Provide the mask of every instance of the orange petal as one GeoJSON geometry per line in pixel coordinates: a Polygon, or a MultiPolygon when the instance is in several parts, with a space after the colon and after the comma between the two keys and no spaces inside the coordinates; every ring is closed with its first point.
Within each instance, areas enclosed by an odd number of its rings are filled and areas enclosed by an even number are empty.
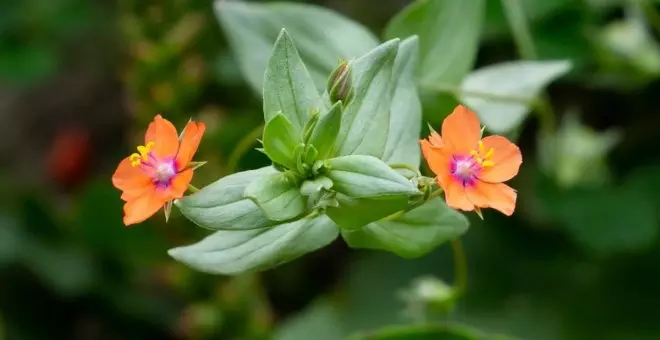
{"type": "Polygon", "coordinates": [[[481,170],[478,176],[483,182],[499,183],[509,180],[517,175],[522,161],[522,155],[518,147],[503,136],[489,136],[482,139],[486,150],[494,149],[494,154],[490,160],[495,164],[491,167],[486,167],[481,170]]]}
{"type": "Polygon", "coordinates": [[[420,141],[422,153],[428,164],[433,173],[440,177],[445,177],[448,175],[450,166],[449,163],[449,158],[445,154],[444,150],[441,148],[434,147],[430,141],[424,140],[420,141]]]}
{"type": "Polygon", "coordinates": [[[150,142],[154,143],[153,147],[151,150],[156,155],[161,158],[174,156],[177,152],[179,146],[178,135],[175,127],[171,122],[161,117],[161,115],[157,115],[149,125],[145,137],[145,145],[150,142]]]}
{"type": "Polygon", "coordinates": [[[450,146],[454,151],[462,153],[467,153],[476,148],[481,136],[481,132],[479,120],[475,113],[460,104],[454,110],[444,121],[442,125],[442,140],[445,144],[450,146]]]}
{"type": "Polygon", "coordinates": [[[445,178],[445,182],[446,186],[445,191],[445,197],[447,205],[452,208],[456,209],[460,209],[466,211],[471,211],[475,209],[475,205],[469,200],[467,195],[465,189],[462,184],[457,181],[450,178],[445,178]]]}
{"type": "Polygon", "coordinates": [[[441,137],[437,132],[433,131],[432,131],[428,138],[429,142],[434,146],[437,147],[441,147],[443,146],[443,142],[441,137]]]}
{"type": "Polygon", "coordinates": [[[183,197],[183,195],[188,188],[193,176],[193,169],[186,169],[175,176],[172,181],[165,194],[169,199],[177,199],[183,197]]]}
{"type": "Polygon", "coordinates": [[[112,177],[112,182],[115,187],[125,192],[141,192],[152,184],[151,179],[148,175],[137,167],[133,167],[129,157],[127,157],[121,161],[112,177]]]}
{"type": "Polygon", "coordinates": [[[468,199],[475,205],[479,207],[489,207],[497,210],[508,216],[512,215],[514,211],[517,197],[517,194],[515,190],[505,184],[499,183],[487,183],[478,181],[475,186],[465,189],[468,199]]]}
{"type": "Polygon", "coordinates": [[[156,188],[144,192],[139,196],[134,199],[127,202],[124,206],[124,216],[123,221],[126,226],[142,222],[156,213],[167,201],[162,195],[158,193],[156,188]]]}
{"type": "Polygon", "coordinates": [[[187,165],[192,159],[197,150],[202,137],[205,131],[205,124],[201,122],[196,123],[191,121],[186,125],[183,133],[177,156],[177,163],[183,167],[187,165]]]}

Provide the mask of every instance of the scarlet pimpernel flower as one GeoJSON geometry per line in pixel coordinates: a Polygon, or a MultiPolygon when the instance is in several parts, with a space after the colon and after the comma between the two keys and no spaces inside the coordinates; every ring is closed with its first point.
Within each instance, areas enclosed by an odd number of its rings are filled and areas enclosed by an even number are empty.
{"type": "Polygon", "coordinates": [[[433,130],[428,138],[420,141],[423,155],[432,171],[435,173],[437,182],[445,192],[445,198],[449,207],[466,211],[475,211],[481,215],[480,208],[493,208],[509,216],[514,212],[517,194],[514,189],[503,183],[516,175],[522,162],[522,156],[519,148],[505,137],[494,135],[483,138],[479,120],[475,113],[463,106],[458,105],[454,110],[443,122],[440,135],[433,130]]]}
{"type": "Polygon", "coordinates": [[[156,213],[161,207],[165,206],[167,216],[172,199],[181,198],[190,185],[196,164],[191,161],[198,147],[205,130],[204,123],[190,121],[179,136],[176,129],[171,122],[157,115],[149,125],[145,137],[145,144],[137,147],[138,152],[132,154],[121,161],[112,178],[113,185],[122,191],[121,199],[125,201],[123,222],[126,226],[142,222],[156,213]]]}

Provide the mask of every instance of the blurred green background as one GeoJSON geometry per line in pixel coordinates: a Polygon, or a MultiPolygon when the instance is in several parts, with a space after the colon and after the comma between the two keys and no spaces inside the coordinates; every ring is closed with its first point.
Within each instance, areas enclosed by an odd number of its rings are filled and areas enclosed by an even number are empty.
{"type": "MultiPolygon", "coordinates": [[[[149,121],[159,112],[180,127],[192,116],[209,126],[196,159],[209,161],[192,180],[198,188],[234,171],[265,166],[267,158],[251,149],[234,164],[241,140],[262,123],[261,102],[243,79],[208,0],[26,0],[0,2],[0,235],[0,339],[339,339],[351,333],[420,320],[406,311],[415,306],[401,294],[417,278],[431,275],[453,283],[452,252],[447,245],[418,260],[404,260],[383,252],[350,250],[340,239],[328,247],[268,272],[237,277],[216,277],[192,271],[167,256],[168,248],[193,242],[207,233],[175,212],[167,225],[162,214],[128,230],[121,223],[122,204],[109,179],[118,161],[133,151],[149,121]]],[[[547,89],[560,128],[553,140],[541,136],[537,119],[528,119],[517,138],[525,159],[520,175],[510,184],[519,190],[518,209],[511,219],[487,210],[484,223],[470,213],[472,227],[464,238],[469,274],[468,291],[450,314],[432,317],[468,325],[486,333],[528,339],[660,339],[660,246],[657,239],[660,220],[660,151],[658,140],[660,96],[660,4],[653,1],[597,0],[524,0],[539,59],[571,59],[574,69],[547,89]]],[[[476,67],[518,58],[500,1],[488,0],[476,67]]],[[[389,19],[411,1],[397,0],[307,0],[337,11],[370,28],[379,37],[389,19]]],[[[426,119],[437,125],[448,112],[425,110],[426,119]]]]}

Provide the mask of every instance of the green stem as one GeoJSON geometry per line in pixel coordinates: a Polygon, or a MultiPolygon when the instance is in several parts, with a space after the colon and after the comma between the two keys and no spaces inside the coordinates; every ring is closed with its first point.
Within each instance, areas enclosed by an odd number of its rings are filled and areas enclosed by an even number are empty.
{"type": "Polygon", "coordinates": [[[195,193],[199,191],[199,189],[191,184],[189,184],[188,189],[191,193],[195,193]]]}
{"type": "Polygon", "coordinates": [[[511,29],[514,40],[519,51],[520,56],[525,59],[537,59],[536,51],[531,33],[521,0],[501,0],[507,20],[511,29]]]}
{"type": "MultiPolygon", "coordinates": [[[[501,0],[509,26],[513,36],[514,41],[518,49],[519,54],[521,58],[531,60],[537,59],[537,54],[530,28],[521,0],[501,0]]],[[[544,133],[549,134],[554,132],[556,128],[556,119],[552,107],[546,94],[541,94],[534,104],[535,109],[541,121],[541,127],[544,133]]]]}
{"type": "Polygon", "coordinates": [[[250,148],[262,133],[264,127],[263,123],[255,128],[247,135],[241,139],[230,156],[227,163],[227,173],[234,173],[239,162],[242,157],[250,148]]]}
{"type": "Polygon", "coordinates": [[[458,238],[451,241],[451,244],[454,260],[455,281],[454,284],[457,297],[463,295],[466,290],[467,286],[468,273],[467,268],[467,262],[464,250],[460,239],[458,238]]]}
{"type": "Polygon", "coordinates": [[[649,23],[660,33],[660,15],[656,9],[653,4],[652,4],[647,0],[638,0],[638,2],[642,8],[649,23]]]}
{"type": "Polygon", "coordinates": [[[440,83],[421,83],[420,86],[432,90],[439,92],[452,94],[456,97],[476,97],[492,101],[507,103],[513,103],[530,105],[534,105],[538,102],[533,99],[522,97],[498,94],[494,93],[475,91],[466,91],[455,85],[440,83]]]}

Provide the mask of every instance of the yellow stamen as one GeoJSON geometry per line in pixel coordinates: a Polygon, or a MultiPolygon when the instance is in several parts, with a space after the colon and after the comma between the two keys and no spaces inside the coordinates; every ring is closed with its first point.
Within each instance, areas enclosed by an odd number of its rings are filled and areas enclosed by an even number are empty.
{"type": "Polygon", "coordinates": [[[491,147],[486,153],[486,148],[484,143],[480,140],[478,143],[478,150],[473,150],[469,152],[474,158],[477,163],[483,167],[490,167],[494,166],[494,162],[490,159],[493,157],[495,150],[491,147]]]}
{"type": "Polygon", "coordinates": [[[136,167],[140,165],[142,161],[146,161],[148,159],[148,155],[154,145],[154,142],[150,141],[144,146],[141,145],[137,147],[137,149],[138,153],[134,153],[130,155],[129,159],[131,162],[132,167],[136,167]]]}

